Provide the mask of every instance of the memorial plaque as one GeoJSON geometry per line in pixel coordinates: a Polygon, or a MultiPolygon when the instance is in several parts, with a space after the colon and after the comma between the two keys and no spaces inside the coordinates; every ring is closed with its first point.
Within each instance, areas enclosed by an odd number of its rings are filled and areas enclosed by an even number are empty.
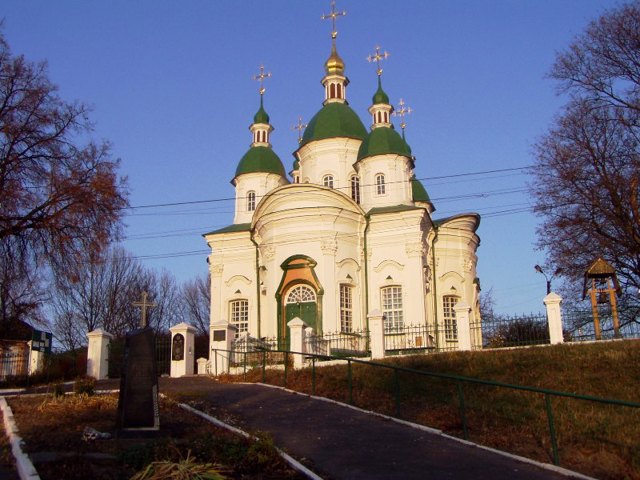
{"type": "Polygon", "coordinates": [[[213,335],[213,341],[225,341],[226,339],[226,330],[214,330],[213,335]]]}
{"type": "Polygon", "coordinates": [[[184,356],[185,344],[184,336],[179,333],[173,337],[172,348],[172,361],[180,361],[184,360],[184,356]]]}
{"type": "Polygon", "coordinates": [[[149,326],[128,333],[126,337],[123,367],[121,377],[118,408],[117,427],[121,432],[159,429],[158,388],[155,347],[155,336],[153,331],[149,326]]]}

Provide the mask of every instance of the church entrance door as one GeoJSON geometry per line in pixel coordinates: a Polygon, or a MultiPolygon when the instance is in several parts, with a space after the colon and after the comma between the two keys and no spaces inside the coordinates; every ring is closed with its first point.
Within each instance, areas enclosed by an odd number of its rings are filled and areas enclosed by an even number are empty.
{"type": "Polygon", "coordinates": [[[285,322],[284,327],[282,331],[286,331],[286,339],[287,349],[289,346],[290,332],[287,326],[288,322],[297,317],[301,319],[307,326],[313,328],[317,333],[317,319],[318,315],[317,308],[317,299],[316,292],[310,287],[302,283],[291,288],[286,295],[284,304],[285,312],[284,318],[285,322]]]}

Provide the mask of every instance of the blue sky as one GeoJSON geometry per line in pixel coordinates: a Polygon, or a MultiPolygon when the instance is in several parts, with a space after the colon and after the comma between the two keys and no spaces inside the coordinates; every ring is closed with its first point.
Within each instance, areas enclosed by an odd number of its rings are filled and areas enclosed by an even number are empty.
{"type": "MultiPolygon", "coordinates": [[[[306,1],[104,0],[3,0],[0,10],[5,35],[14,52],[35,61],[48,60],[50,77],[66,100],[80,100],[93,106],[94,137],[112,141],[114,154],[122,160],[122,173],[128,177],[132,206],[211,200],[217,201],[170,207],[132,209],[125,218],[127,238],[123,245],[149,267],[171,271],[180,282],[206,273],[206,245],[200,234],[232,223],[234,188],[229,184],[239,160],[251,144],[249,125],[259,105],[258,84],[251,79],[262,63],[273,76],[266,82],[265,106],[275,130],[271,137],[273,147],[290,171],[298,134],[292,128],[300,115],[307,121],[321,108],[323,64],[330,52],[330,23],[319,18],[329,11],[329,1],[306,1]]],[[[383,87],[395,105],[401,97],[414,111],[407,119],[406,137],[416,158],[416,173],[423,181],[437,209],[434,218],[465,212],[481,213],[478,272],[484,292],[492,288],[498,312],[513,314],[541,310],[546,280],[532,266],[544,262],[544,253],[534,250],[536,223],[525,186],[531,179],[520,171],[457,177],[451,175],[528,166],[533,163],[533,144],[549,127],[566,99],[557,95],[555,82],[545,77],[557,55],[593,19],[620,2],[597,0],[526,0],[340,1],[336,6],[348,14],[338,21],[338,48],[350,79],[347,100],[368,126],[368,108],[376,88],[375,66],[365,60],[378,44],[391,55],[384,64],[383,87]]]]}

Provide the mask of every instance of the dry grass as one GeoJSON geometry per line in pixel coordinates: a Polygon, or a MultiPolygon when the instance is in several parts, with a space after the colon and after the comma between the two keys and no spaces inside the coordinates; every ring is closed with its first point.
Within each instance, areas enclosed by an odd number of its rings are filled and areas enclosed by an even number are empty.
{"type": "MultiPolygon", "coordinates": [[[[384,363],[427,372],[442,373],[634,402],[640,402],[640,340],[498,351],[465,352],[386,359],[384,363]]],[[[640,409],[606,405],[569,398],[553,397],[551,401],[557,435],[561,466],[603,479],[640,479],[640,409]]],[[[473,441],[538,460],[551,463],[553,459],[544,396],[540,394],[462,382],[461,387],[464,398],[469,437],[473,441]]],[[[460,412],[460,398],[457,382],[402,372],[398,375],[399,394],[396,400],[395,381],[393,371],[360,364],[352,364],[352,403],[360,407],[395,416],[399,407],[399,417],[444,430],[462,438],[463,428],[460,412]]],[[[316,367],[315,394],[345,402],[349,401],[347,367],[343,366],[316,367]]],[[[299,371],[288,370],[286,387],[303,392],[312,393],[312,369],[299,371]]],[[[284,385],[283,371],[267,370],[267,383],[284,385]]],[[[258,368],[247,373],[248,381],[262,381],[262,370],[258,368]]]]}
{"type": "MultiPolygon", "coordinates": [[[[255,478],[262,479],[296,479],[304,478],[284,462],[268,439],[262,438],[258,447],[255,442],[237,436],[208,423],[178,407],[173,401],[163,399],[160,403],[161,432],[153,438],[115,438],[115,420],[118,399],[116,395],[68,395],[63,397],[43,396],[24,396],[9,399],[21,435],[26,441],[25,449],[31,456],[42,479],[129,479],[137,472],[155,470],[146,468],[155,461],[155,469],[169,471],[174,464],[176,472],[200,472],[202,479],[222,477],[207,477],[205,473],[215,471],[231,479],[255,478]],[[82,432],[86,426],[112,434],[112,439],[87,442],[82,440],[82,432]],[[42,458],[43,452],[54,452],[54,459],[42,458]]],[[[142,476],[139,478],[160,478],[142,476]]]]}

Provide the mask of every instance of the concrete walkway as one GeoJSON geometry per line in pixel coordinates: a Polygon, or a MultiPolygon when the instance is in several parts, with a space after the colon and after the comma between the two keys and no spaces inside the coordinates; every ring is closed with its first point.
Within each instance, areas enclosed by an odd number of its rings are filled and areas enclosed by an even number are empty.
{"type": "MultiPolygon", "coordinates": [[[[186,377],[175,379],[161,379],[160,391],[168,396],[200,401],[202,409],[206,409],[214,416],[248,432],[264,431],[271,434],[276,444],[325,479],[385,479],[488,479],[568,479],[567,475],[457,441],[442,435],[405,425],[341,405],[267,386],[252,384],[222,384],[204,377],[186,377]]],[[[587,478],[576,473],[575,478],[587,478]]]]}

